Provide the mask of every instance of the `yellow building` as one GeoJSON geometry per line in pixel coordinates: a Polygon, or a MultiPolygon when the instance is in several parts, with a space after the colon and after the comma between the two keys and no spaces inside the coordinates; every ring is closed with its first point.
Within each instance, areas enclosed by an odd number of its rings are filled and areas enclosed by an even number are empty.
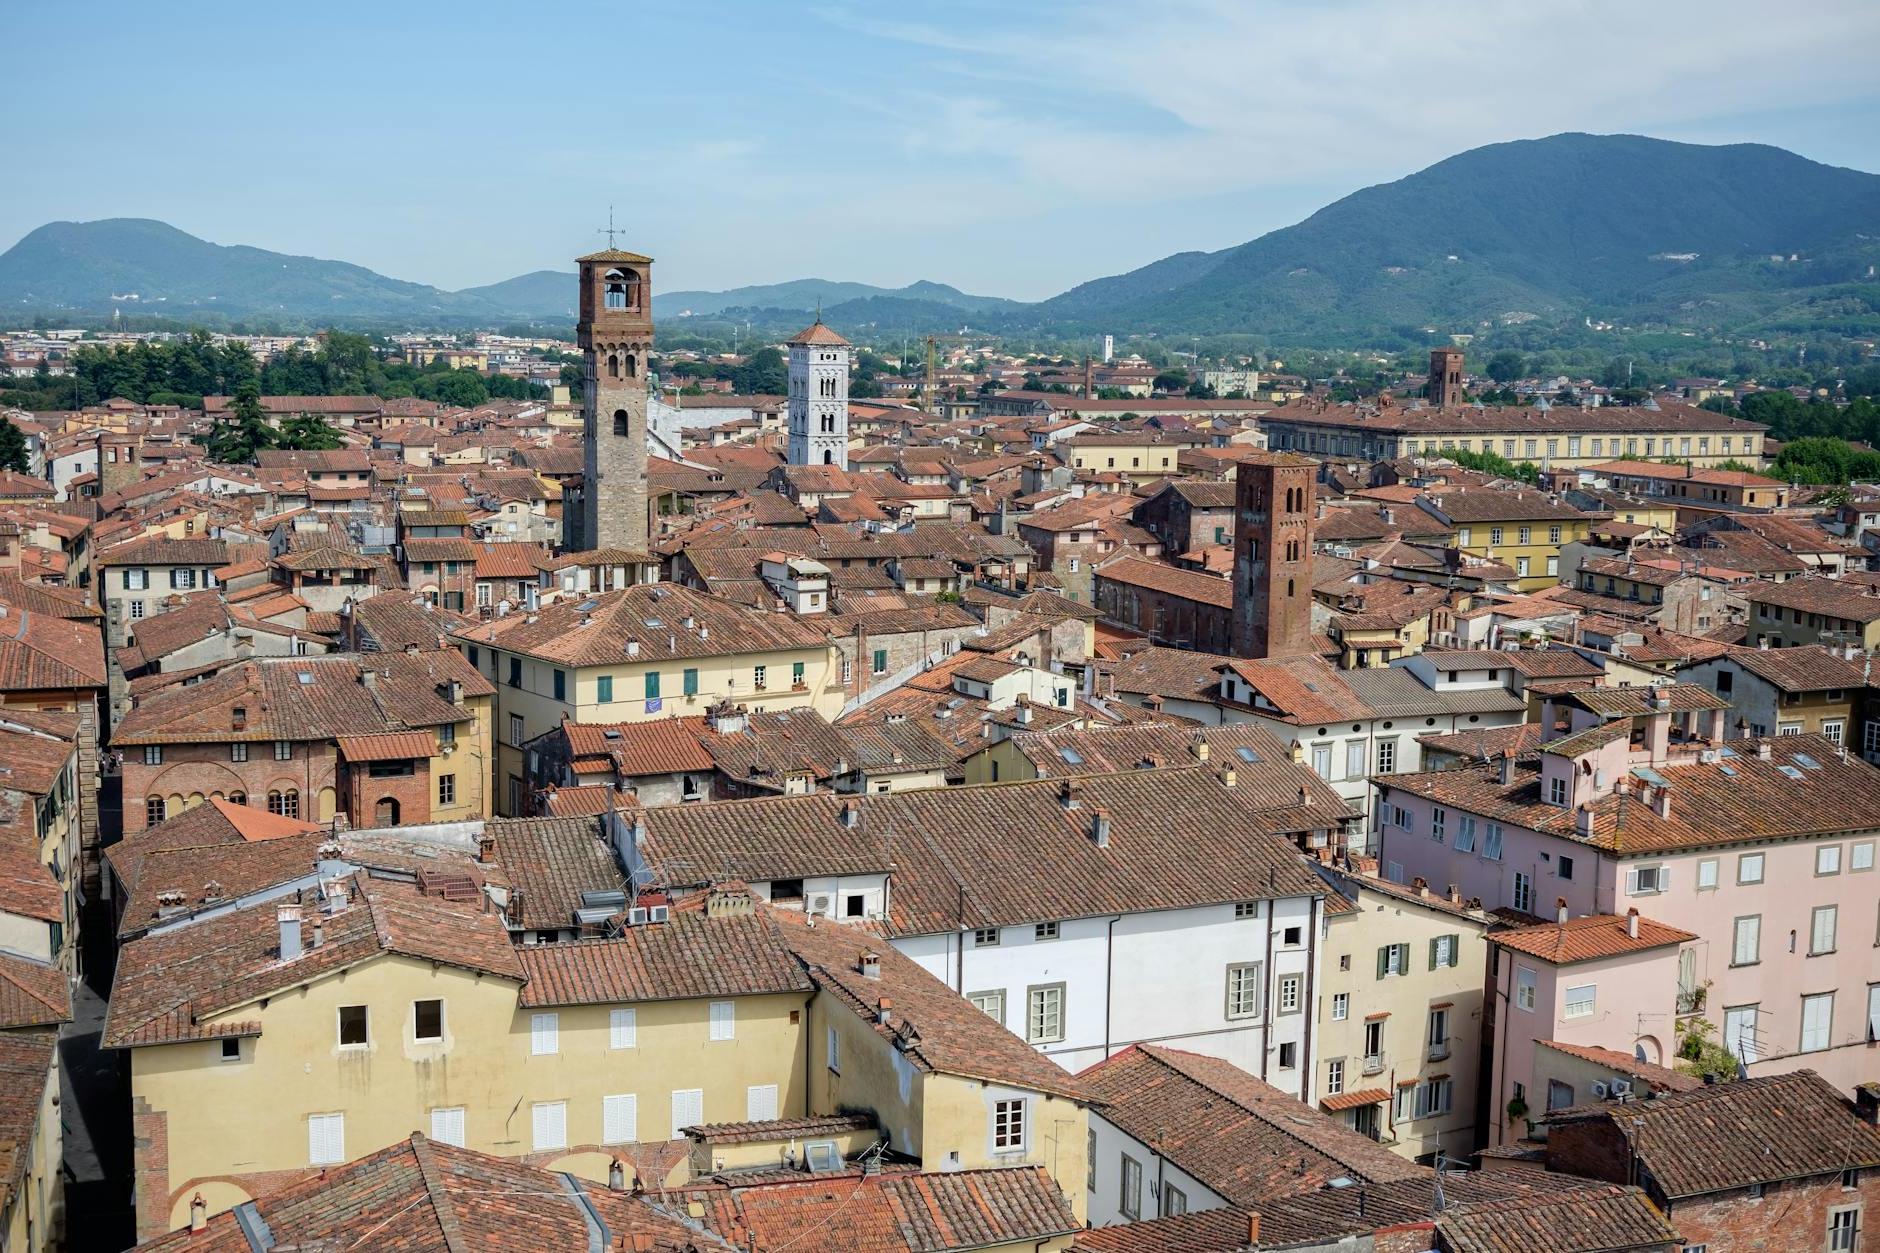
{"type": "Polygon", "coordinates": [[[824,630],[793,614],[757,610],[674,584],[652,584],[596,595],[584,600],[561,599],[534,612],[517,612],[459,632],[454,639],[472,665],[497,685],[497,812],[517,816],[525,811],[529,775],[522,751],[527,741],[568,721],[584,723],[622,723],[699,713],[722,699],[758,712],[809,707],[833,720],[845,703],[835,649],[824,630]]]}
{"type": "Polygon", "coordinates": [[[1061,442],[1058,449],[1074,471],[1091,474],[1112,473],[1143,482],[1177,473],[1180,453],[1206,442],[1198,436],[1176,436],[1156,429],[1143,428],[1132,430],[1090,430],[1061,442]]]}
{"type": "Polygon", "coordinates": [[[129,1050],[139,1232],[146,1238],[187,1223],[195,1196],[212,1215],[322,1167],[374,1152],[420,1131],[431,1139],[605,1182],[614,1164],[649,1186],[682,1185],[690,1175],[685,1129],[867,1111],[899,1154],[932,1169],[1043,1166],[1082,1218],[1084,1110],[1079,1083],[905,959],[865,932],[760,907],[743,888],[660,904],[612,937],[514,947],[497,910],[487,908],[467,860],[436,867],[417,885],[360,873],[302,892],[255,899],[250,907],[153,930],[122,949],[103,1044],[129,1050]]]}
{"type": "Polygon", "coordinates": [[[1321,1108],[1403,1156],[1429,1162],[1438,1150],[1459,1158],[1471,1152],[1476,1121],[1476,1086],[1487,945],[1481,940],[1491,919],[1479,906],[1417,881],[1407,887],[1368,873],[1323,870],[1343,908],[1329,908],[1322,988],[1316,1005],[1321,1108]]]}
{"type": "Polygon", "coordinates": [[[1776,583],[1755,582],[1739,588],[1747,603],[1747,643],[1777,648],[1816,643],[1837,647],[1853,646],[1871,654],[1880,648],[1880,597],[1868,583],[1809,576],[1776,583]]]}
{"type": "Polygon", "coordinates": [[[1498,561],[1514,569],[1518,591],[1533,593],[1561,582],[1561,545],[1586,541],[1593,521],[1579,511],[1536,489],[1467,488],[1435,491],[1418,499],[1419,506],[1454,530],[1453,547],[1477,557],[1498,561]]]}

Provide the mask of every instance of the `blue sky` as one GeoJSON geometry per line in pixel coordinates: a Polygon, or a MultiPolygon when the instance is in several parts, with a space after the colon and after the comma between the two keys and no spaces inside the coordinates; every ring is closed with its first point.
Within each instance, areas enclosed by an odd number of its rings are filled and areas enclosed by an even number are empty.
{"type": "Polygon", "coordinates": [[[1746,0],[1205,0],[960,3],[535,3],[120,4],[13,6],[0,97],[14,142],[0,201],[0,249],[47,220],[153,216],[211,240],[352,261],[393,276],[455,288],[553,267],[596,245],[611,201],[627,245],[656,256],[662,289],[714,288],[811,276],[895,285],[927,277],[977,292],[1033,299],[1182,250],[1223,248],[1292,222],[1355,188],[1397,178],[1470,146],[1567,130],[1624,131],[1706,143],[1764,141],[1837,165],[1880,171],[1880,81],[1864,62],[1880,44],[1880,5],[1868,0],[1792,0],[1776,9],[1746,0]]]}

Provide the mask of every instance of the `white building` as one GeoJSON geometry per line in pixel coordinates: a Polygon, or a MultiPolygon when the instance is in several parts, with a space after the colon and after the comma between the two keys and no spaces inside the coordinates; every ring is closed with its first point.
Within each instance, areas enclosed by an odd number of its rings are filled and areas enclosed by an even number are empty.
{"type": "Polygon", "coordinates": [[[848,469],[848,384],[850,343],[819,320],[789,340],[789,405],[787,460],[792,465],[831,465],[848,469]]]}

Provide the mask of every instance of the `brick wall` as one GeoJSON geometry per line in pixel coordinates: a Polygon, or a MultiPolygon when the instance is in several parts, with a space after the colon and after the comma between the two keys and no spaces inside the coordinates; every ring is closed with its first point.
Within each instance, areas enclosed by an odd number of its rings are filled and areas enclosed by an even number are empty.
{"type": "Polygon", "coordinates": [[[132,1110],[134,1202],[137,1221],[137,1235],[140,1242],[160,1235],[168,1230],[170,1197],[167,1136],[167,1113],[152,1109],[142,1097],[135,1097],[132,1110]]]}
{"type": "Polygon", "coordinates": [[[1707,1245],[1711,1253],[1728,1253],[1732,1250],[1754,1250],[1758,1253],[1817,1253],[1828,1248],[1829,1218],[1834,1211],[1859,1205],[1860,1248],[1870,1247],[1872,1225],[1880,1215],[1880,1168],[1862,1171],[1856,1188],[1844,1189],[1837,1174],[1769,1185],[1759,1199],[1742,1190],[1679,1201],[1667,1207],[1668,1217],[1688,1245],[1707,1245]]]}
{"type": "Polygon", "coordinates": [[[170,803],[170,813],[181,812],[175,797],[187,805],[215,795],[226,797],[236,792],[244,792],[251,807],[266,808],[269,791],[293,789],[300,793],[300,818],[319,822],[318,799],[322,790],[336,787],[336,749],[331,743],[293,742],[289,760],[276,760],[273,741],[247,743],[249,761],[232,761],[230,743],[164,745],[162,764],[146,765],[142,746],[127,746],[123,750],[123,825],[126,836],[146,829],[146,799],[163,795],[170,803]]]}
{"type": "MultiPolygon", "coordinates": [[[[412,763],[413,769],[410,775],[375,778],[370,774],[370,763],[348,763],[342,772],[341,804],[354,828],[382,825],[377,810],[382,801],[395,801],[396,808],[384,825],[428,823],[436,793],[431,759],[419,759],[412,763]]],[[[460,798],[466,781],[459,776],[458,784],[460,798]]]]}

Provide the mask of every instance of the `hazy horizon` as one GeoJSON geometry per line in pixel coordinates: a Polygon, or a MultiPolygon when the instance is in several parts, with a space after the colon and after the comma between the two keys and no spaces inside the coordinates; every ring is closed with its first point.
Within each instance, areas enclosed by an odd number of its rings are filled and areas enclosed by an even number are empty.
{"type": "Polygon", "coordinates": [[[1641,134],[1693,143],[1767,143],[1831,165],[1880,171],[1880,91],[1861,61],[1880,40],[1880,5],[1803,2],[1779,25],[1747,2],[1557,0],[1493,14],[1455,0],[1238,3],[1186,0],[1144,14],[1116,0],[1017,7],[970,2],[909,17],[837,2],[806,10],[732,3],[543,6],[526,21],[476,0],[449,8],[328,6],[317,20],[296,12],[197,8],[180,15],[108,2],[82,26],[41,5],[12,15],[18,56],[0,102],[39,134],[0,209],[0,250],[49,221],[152,217],[210,241],[355,263],[389,276],[454,290],[553,269],[600,245],[610,202],[625,245],[655,256],[660,290],[715,289],[815,277],[896,287],[925,278],[977,294],[1033,300],[1179,252],[1225,248],[1294,222],[1358,188],[1394,180],[1472,147],[1569,131],[1641,134]]]}

